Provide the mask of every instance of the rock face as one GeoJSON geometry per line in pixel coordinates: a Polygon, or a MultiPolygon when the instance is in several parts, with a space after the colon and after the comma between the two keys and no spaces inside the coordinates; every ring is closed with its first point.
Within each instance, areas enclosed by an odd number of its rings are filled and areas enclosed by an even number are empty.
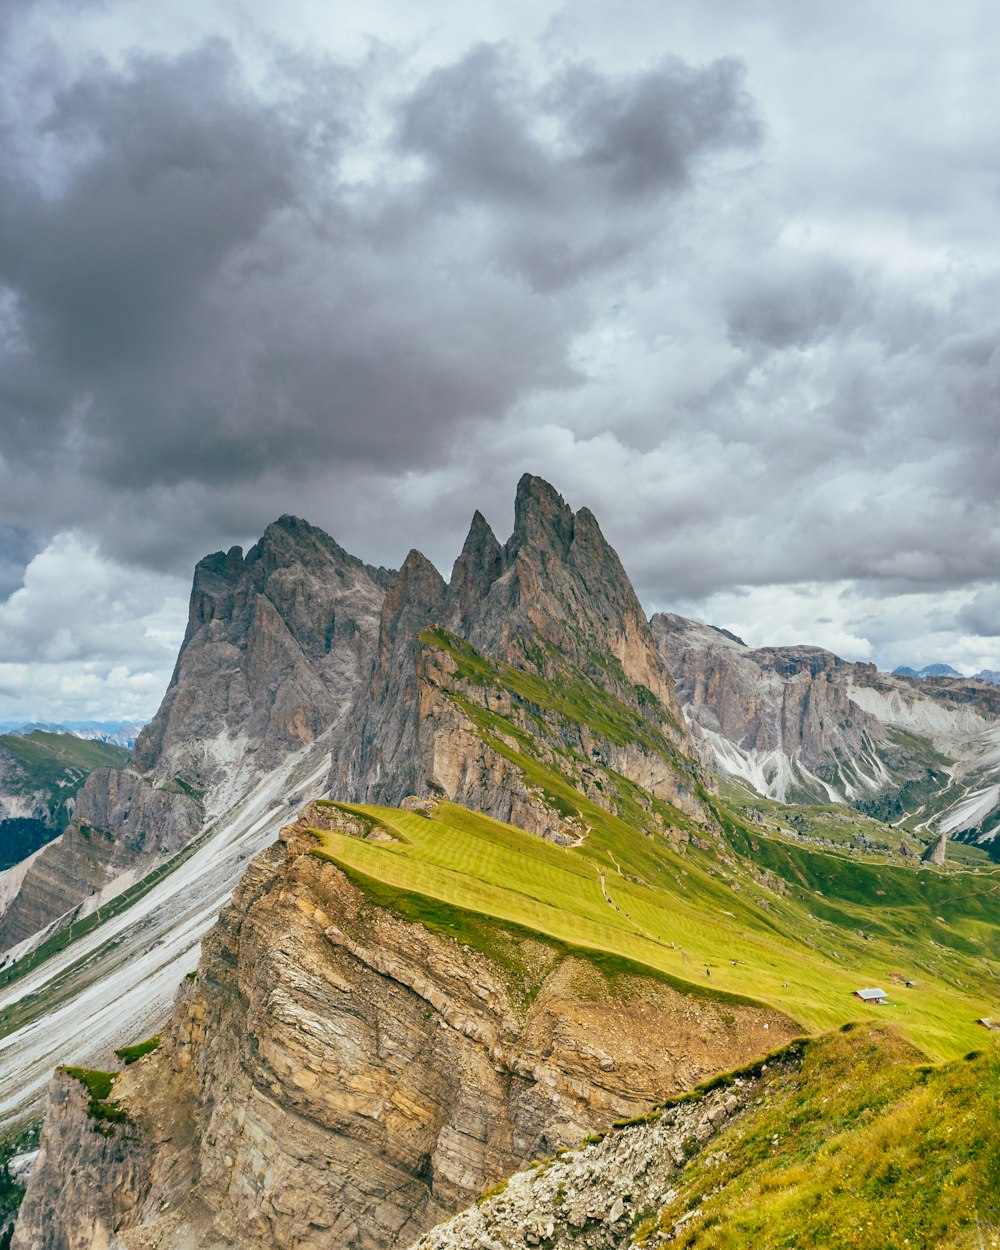
{"type": "Polygon", "coordinates": [[[940,866],[945,864],[946,860],[948,839],[947,834],[941,833],[921,856],[922,862],[940,866]]]}
{"type": "MultiPolygon", "coordinates": [[[[373,685],[359,692],[351,718],[358,730],[334,757],[330,792],[358,801],[397,804],[407,795],[445,797],[560,840],[576,836],[539,802],[521,768],[492,743],[484,721],[501,715],[515,735],[530,735],[544,757],[546,749],[610,768],[697,820],[708,820],[691,757],[691,745],[670,677],[628,577],[588,509],[574,513],[548,483],[526,474],[517,487],[514,533],[503,548],[478,512],[448,585],[419,553],[411,552],[384,601],[373,685]],[[581,693],[579,707],[563,715],[503,676],[511,669],[581,693]],[[642,722],[626,733],[587,719],[584,705],[606,694],[642,722]]],[[[594,787],[592,798],[610,806],[607,788],[594,787]]]]}
{"type": "Polygon", "coordinates": [[[187,629],[171,682],[155,719],[139,734],[130,771],[119,773],[103,769],[92,773],[78,797],[74,818],[63,837],[36,856],[0,922],[0,949],[9,948],[57,920],[64,924],[116,894],[201,832],[204,821],[221,815],[250,788],[255,778],[338,722],[361,686],[370,681],[382,601],[392,574],[361,564],[320,530],[287,515],[271,525],[245,558],[239,548],[205,557],[195,569],[187,629]]]}
{"type": "Polygon", "coordinates": [[[939,677],[918,678],[878,672],[873,664],[851,663],[819,647],[750,648],[733,635],[665,612],[652,617],[651,628],[660,654],[673,673],[684,712],[705,761],[718,771],[742,778],[764,795],[791,802],[849,801],[893,821],[923,804],[929,821],[937,817],[943,830],[974,829],[996,804],[967,804],[968,816],[959,809],[970,791],[987,790],[998,781],[995,755],[1000,709],[996,686],[978,679],[939,677]]]}
{"type": "MultiPolygon", "coordinates": [[[[645,977],[612,988],[589,963],[559,956],[542,942],[499,939],[490,958],[376,906],[333,865],[309,853],[316,841],[299,824],[252,864],[232,903],[205,944],[197,982],[185,987],[160,1050],[121,1073],[113,1091],[131,1122],[114,1130],[117,1146],[88,1128],[82,1101],[60,1084],[12,1245],[23,1250],[83,1250],[92,1246],[129,1247],[362,1248],[403,1246],[533,1157],[575,1143],[712,1072],[744,1061],[793,1033],[791,1022],[766,1010],[686,996],[645,977]],[[60,1198],[74,1168],[78,1177],[102,1172],[101,1184],[80,1203],[60,1198]]],[[[330,817],[324,809],[309,814],[307,825],[330,817]]]]}
{"type": "Polygon", "coordinates": [[[367,566],[347,553],[325,533],[294,517],[284,516],[267,528],[263,537],[244,557],[239,548],[205,557],[195,569],[187,629],[173,676],[159,712],[137,741],[134,759],[136,768],[180,777],[201,791],[245,764],[263,772],[336,721],[370,673],[383,597],[393,574],[367,566]]]}

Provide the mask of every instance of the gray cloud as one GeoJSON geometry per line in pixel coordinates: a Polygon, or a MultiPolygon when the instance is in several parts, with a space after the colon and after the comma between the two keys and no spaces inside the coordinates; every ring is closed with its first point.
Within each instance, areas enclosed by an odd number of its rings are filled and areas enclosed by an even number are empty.
{"type": "MultiPolygon", "coordinates": [[[[568,357],[571,340],[592,316],[579,283],[641,257],[653,234],[650,214],[662,214],[690,182],[698,159],[719,147],[753,145],[758,134],[738,64],[728,60],[697,71],[674,59],[620,78],[573,66],[535,85],[512,51],[482,46],[456,64],[433,72],[397,103],[396,155],[421,157],[423,169],[409,184],[378,177],[349,181],[342,162],[365,147],[365,71],[289,56],[272,66],[268,89],[251,87],[230,45],[217,40],[175,57],[132,55],[120,69],[98,64],[56,90],[38,141],[54,146],[61,166],[54,190],[11,161],[0,185],[0,278],[9,292],[2,448],[10,472],[52,472],[56,442],[67,445],[79,489],[74,505],[87,516],[87,483],[128,494],[132,506],[151,490],[197,483],[229,490],[277,473],[310,477],[330,464],[391,470],[433,462],[458,426],[503,415],[528,389],[576,386],[581,376],[568,357]],[[557,128],[545,138],[536,133],[539,112],[557,128]],[[538,288],[561,291],[559,298],[538,298],[538,288]]],[[[25,507],[26,491],[13,482],[14,506],[25,507]]]]}
{"type": "Polygon", "coordinates": [[[959,611],[958,624],[971,634],[995,639],[1000,636],[1000,585],[995,584],[978,590],[970,602],[959,611]]]}
{"type": "MultiPolygon", "coordinates": [[[[592,506],[650,604],[721,611],[745,597],[761,641],[791,603],[804,629],[812,604],[825,639],[892,662],[953,640],[955,661],[989,662],[993,583],[999,563],[1000,270],[994,257],[996,164],[988,122],[1000,100],[988,50],[1000,39],[1000,18],[981,6],[963,30],[930,2],[832,5],[805,18],[792,0],[633,6],[628,21],[601,0],[559,9],[554,0],[457,22],[449,5],[383,5],[364,18],[373,37],[299,5],[262,31],[259,5],[180,2],[169,25],[125,1],[18,0],[0,10],[0,528],[0,597],[46,568],[66,568],[71,536],[100,550],[79,572],[108,600],[106,568],[171,569],[171,600],[204,550],[252,541],[279,512],[303,513],[364,558],[396,565],[414,542],[447,569],[476,505],[503,531],[520,471],[544,472],[574,503],[592,506]]],[[[113,663],[91,624],[60,636],[64,663],[113,663]]],[[[18,689],[31,690],[33,625],[7,619],[18,689]]],[[[121,620],[112,647],[141,669],[146,626],[121,620]]]]}
{"type": "Polygon", "coordinates": [[[747,277],[743,286],[736,275],[728,312],[729,333],[734,343],[743,346],[756,344],[773,349],[792,347],[802,349],[841,326],[849,315],[855,322],[860,312],[856,278],[847,265],[827,257],[809,266],[803,266],[800,261],[784,273],[774,271],[773,257],[765,271],[747,277]]]}

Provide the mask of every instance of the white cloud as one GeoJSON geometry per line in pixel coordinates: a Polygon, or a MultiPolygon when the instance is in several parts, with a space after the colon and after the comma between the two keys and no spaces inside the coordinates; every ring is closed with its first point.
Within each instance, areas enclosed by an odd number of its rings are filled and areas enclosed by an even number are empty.
{"type": "Polygon", "coordinates": [[[131,568],[102,555],[95,544],[71,532],[61,532],[27,564],[22,585],[0,605],[0,720],[122,719],[147,718],[155,711],[171,673],[184,628],[187,585],[179,579],[131,568]]]}

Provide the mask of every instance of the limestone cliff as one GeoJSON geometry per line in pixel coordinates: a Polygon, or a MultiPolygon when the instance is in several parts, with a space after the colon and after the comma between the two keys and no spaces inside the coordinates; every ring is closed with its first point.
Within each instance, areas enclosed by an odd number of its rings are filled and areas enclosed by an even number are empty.
{"type": "Polygon", "coordinates": [[[309,741],[338,718],[371,671],[381,604],[392,574],[363,564],[317,528],[287,515],[274,522],[244,558],[239,547],[204,558],[195,569],[187,629],[171,682],[157,715],[138,738],[134,760],[137,769],[180,777],[199,790],[208,789],[224,773],[238,768],[246,755],[258,770],[270,769],[283,755],[309,741]]]}
{"type": "Polygon", "coordinates": [[[624,974],[611,983],[586,959],[565,956],[543,940],[497,930],[487,950],[474,950],[379,906],[338,868],[309,852],[317,845],[306,828],[328,819],[361,837],[369,828],[332,808],[315,809],[251,865],[231,904],[205,942],[198,979],[184,987],[160,1049],[117,1076],[113,1096],[129,1123],[110,1127],[114,1141],[88,1126],[84,1101],[60,1078],[13,1244],[19,1250],[231,1248],[366,1248],[402,1247],[537,1155],[573,1144],[712,1072],[738,1064],[793,1033],[792,1023],[768,1010],[685,995],[650,977],[624,974]],[[70,1177],[103,1177],[80,1198],[65,1198],[70,1177]]]}
{"type": "Polygon", "coordinates": [[[35,858],[0,923],[0,949],[8,948],[56,921],[67,924],[80,907],[92,909],[199,834],[205,821],[219,817],[248,791],[256,778],[337,723],[359,689],[370,681],[382,601],[392,574],[361,564],[320,530],[287,515],[269,526],[260,541],[244,556],[239,548],[205,557],[195,569],[187,629],[168,690],[156,717],[139,735],[130,771],[120,774],[104,769],[92,773],[78,798],[73,820],[63,837],[35,858]]]}
{"type": "Polygon", "coordinates": [[[418,552],[411,552],[385,600],[379,630],[378,658],[372,688],[359,691],[352,718],[358,728],[334,756],[330,792],[355,800],[397,804],[408,794],[446,797],[562,841],[579,836],[541,796],[530,776],[532,762],[515,759],[502,743],[527,746],[543,767],[551,767],[614,811],[616,782],[592,781],[595,769],[627,779],[701,823],[710,823],[688,735],[667,668],[659,655],[643,611],[617,556],[587,509],[574,513],[552,487],[527,474],[517,486],[514,533],[503,547],[478,512],[448,585],[418,552]]]}

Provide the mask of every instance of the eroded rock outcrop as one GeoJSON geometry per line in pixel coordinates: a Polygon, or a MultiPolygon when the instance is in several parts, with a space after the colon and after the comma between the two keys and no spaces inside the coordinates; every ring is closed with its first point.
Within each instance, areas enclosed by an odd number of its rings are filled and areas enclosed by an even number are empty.
{"type": "Polygon", "coordinates": [[[84,1108],[58,1095],[12,1243],[21,1250],[79,1250],[93,1246],[176,1250],[186,1246],[374,1250],[407,1244],[532,1158],[568,1146],[713,1072],[743,1062],[794,1032],[791,1022],[765,1009],[683,995],[652,977],[627,976],[611,985],[587,960],[564,957],[545,943],[496,931],[486,954],[379,907],[335,866],[311,853],[317,844],[306,826],[339,817],[326,808],[286,831],[282,843],[257,858],[205,945],[197,982],[185,986],[160,1049],[121,1073],[113,1092],[130,1121],[116,1131],[130,1145],[120,1164],[110,1155],[107,1141],[86,1129],[84,1108]],[[103,1168],[102,1193],[59,1206],[68,1176],[103,1168]]]}
{"type": "MultiPolygon", "coordinates": [[[[770,1065],[764,1064],[695,1099],[651,1114],[640,1123],[618,1127],[597,1141],[581,1145],[511,1177],[496,1195],[489,1197],[417,1240],[412,1250],[513,1250],[542,1246],[550,1250],[616,1250],[633,1245],[637,1225],[673,1196],[672,1186],[689,1162],[711,1142],[717,1131],[759,1098],[770,1065]]],[[[792,1053],[770,1068],[794,1070],[798,1063],[792,1047],[792,1053]]]]}

